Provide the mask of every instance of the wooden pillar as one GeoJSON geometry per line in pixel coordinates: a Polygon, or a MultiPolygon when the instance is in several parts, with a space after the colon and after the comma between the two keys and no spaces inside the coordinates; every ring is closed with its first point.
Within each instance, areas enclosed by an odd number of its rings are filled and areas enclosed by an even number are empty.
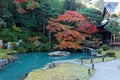
{"type": "Polygon", "coordinates": [[[115,33],[113,36],[113,43],[117,42],[115,40],[115,33]]]}
{"type": "Polygon", "coordinates": [[[88,69],[88,73],[90,76],[91,72],[90,74],[90,69],[88,69]]]}
{"type": "Polygon", "coordinates": [[[111,15],[109,15],[111,14],[107,11],[104,17],[104,21],[105,20],[109,19],[111,15]]]}
{"type": "Polygon", "coordinates": [[[111,33],[110,45],[112,42],[113,44],[113,37],[111,33]]]}

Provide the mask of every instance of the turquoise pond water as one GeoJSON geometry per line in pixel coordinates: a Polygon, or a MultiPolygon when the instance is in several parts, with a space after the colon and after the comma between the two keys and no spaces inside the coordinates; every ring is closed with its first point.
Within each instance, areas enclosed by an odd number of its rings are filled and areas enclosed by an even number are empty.
{"type": "Polygon", "coordinates": [[[24,74],[33,70],[36,69],[43,67],[46,63],[54,61],[63,60],[73,59],[84,58],[88,58],[92,57],[87,54],[83,53],[74,53],[69,56],[65,57],[49,57],[47,51],[46,53],[44,52],[31,52],[33,53],[18,54],[19,60],[16,61],[5,66],[4,66],[2,71],[0,71],[0,80],[20,80],[20,79],[24,74]]]}

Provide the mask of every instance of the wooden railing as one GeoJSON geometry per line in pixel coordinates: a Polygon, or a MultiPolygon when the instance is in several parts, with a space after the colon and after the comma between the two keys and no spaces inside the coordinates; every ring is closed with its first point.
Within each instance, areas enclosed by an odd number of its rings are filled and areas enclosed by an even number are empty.
{"type": "Polygon", "coordinates": [[[116,41],[118,42],[111,42],[110,45],[113,46],[120,46],[120,41],[116,41]]]}

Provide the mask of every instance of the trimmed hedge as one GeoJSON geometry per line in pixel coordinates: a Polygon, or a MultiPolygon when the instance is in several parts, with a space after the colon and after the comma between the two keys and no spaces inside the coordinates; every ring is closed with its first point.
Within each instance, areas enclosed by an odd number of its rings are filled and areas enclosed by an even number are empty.
{"type": "Polygon", "coordinates": [[[109,50],[109,46],[107,45],[103,45],[100,47],[104,50],[102,51],[106,51],[109,50]]]}
{"type": "Polygon", "coordinates": [[[99,53],[97,54],[102,54],[102,50],[101,49],[96,49],[95,52],[99,53]]]}
{"type": "Polygon", "coordinates": [[[108,52],[107,51],[106,56],[113,57],[116,55],[115,52],[108,52]]]}

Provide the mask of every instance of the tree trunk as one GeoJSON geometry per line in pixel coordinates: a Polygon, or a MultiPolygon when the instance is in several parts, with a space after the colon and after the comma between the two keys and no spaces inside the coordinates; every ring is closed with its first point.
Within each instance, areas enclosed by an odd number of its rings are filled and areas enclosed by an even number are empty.
{"type": "Polygon", "coordinates": [[[43,30],[43,34],[45,34],[45,25],[46,21],[44,21],[43,30]]]}
{"type": "Polygon", "coordinates": [[[49,32],[48,36],[49,34],[49,43],[51,43],[51,32],[49,32]]]}
{"type": "Polygon", "coordinates": [[[46,30],[46,24],[48,20],[48,19],[49,18],[45,19],[43,26],[43,34],[45,34],[46,30]]]}

